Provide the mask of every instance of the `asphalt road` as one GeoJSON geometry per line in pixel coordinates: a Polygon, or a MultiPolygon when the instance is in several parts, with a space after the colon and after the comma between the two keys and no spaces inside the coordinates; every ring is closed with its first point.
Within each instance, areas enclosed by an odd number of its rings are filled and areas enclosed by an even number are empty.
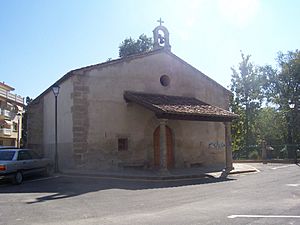
{"type": "Polygon", "coordinates": [[[257,173],[233,175],[225,179],[206,179],[171,181],[135,181],[115,179],[104,179],[96,177],[68,176],[62,176],[47,178],[37,178],[26,180],[24,184],[16,186],[5,183],[0,184],[0,224],[6,225],[17,224],[51,224],[76,225],[87,224],[91,225],[114,224],[130,225],[141,224],[170,224],[174,225],[193,224],[265,224],[275,225],[300,224],[300,167],[296,165],[272,164],[265,165],[254,164],[261,172],[257,173]]]}

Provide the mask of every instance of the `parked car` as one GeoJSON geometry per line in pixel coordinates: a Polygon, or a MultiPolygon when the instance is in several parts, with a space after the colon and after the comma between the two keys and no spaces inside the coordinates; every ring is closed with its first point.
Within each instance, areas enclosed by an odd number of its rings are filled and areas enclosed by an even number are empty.
{"type": "Polygon", "coordinates": [[[7,148],[2,148],[0,151],[0,179],[7,178],[11,179],[14,184],[21,184],[23,180],[24,176],[36,174],[41,174],[41,173],[49,175],[53,172],[53,164],[51,160],[46,158],[43,158],[38,154],[34,151],[29,149],[7,148]]]}
{"type": "Polygon", "coordinates": [[[0,149],[5,149],[16,148],[18,147],[10,146],[0,146],[0,149]]]}

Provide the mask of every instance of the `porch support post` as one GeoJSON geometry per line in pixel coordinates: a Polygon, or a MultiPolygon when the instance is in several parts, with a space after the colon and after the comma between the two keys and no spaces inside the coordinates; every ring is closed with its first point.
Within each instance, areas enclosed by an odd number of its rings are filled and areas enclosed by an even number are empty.
{"type": "Polygon", "coordinates": [[[160,169],[163,173],[168,171],[167,166],[167,148],[166,131],[166,127],[167,119],[161,119],[159,120],[160,124],[160,169]]]}
{"type": "Polygon", "coordinates": [[[234,169],[233,166],[232,154],[232,150],[231,143],[232,145],[231,134],[231,122],[224,122],[225,128],[225,143],[226,147],[225,151],[226,167],[225,169],[227,173],[234,169]]]}

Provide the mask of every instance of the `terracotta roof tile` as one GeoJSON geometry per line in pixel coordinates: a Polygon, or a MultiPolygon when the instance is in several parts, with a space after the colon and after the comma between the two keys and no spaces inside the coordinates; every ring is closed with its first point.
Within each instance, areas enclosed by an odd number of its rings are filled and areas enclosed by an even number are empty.
{"type": "Polygon", "coordinates": [[[166,118],[177,119],[192,120],[215,121],[230,121],[238,116],[224,109],[214,106],[210,105],[195,98],[190,97],[178,96],[171,96],[165,95],[144,93],[127,91],[124,94],[125,100],[134,102],[143,106],[155,112],[157,116],[161,118],[165,117],[166,118]]]}

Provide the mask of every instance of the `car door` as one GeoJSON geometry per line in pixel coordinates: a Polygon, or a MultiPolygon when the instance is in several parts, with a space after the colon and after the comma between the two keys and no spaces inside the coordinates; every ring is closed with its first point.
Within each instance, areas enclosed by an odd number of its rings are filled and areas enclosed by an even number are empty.
{"type": "Polygon", "coordinates": [[[28,151],[30,154],[32,158],[32,163],[34,171],[38,173],[44,171],[46,166],[40,155],[38,155],[35,151],[31,150],[28,150],[28,151]]]}
{"type": "Polygon", "coordinates": [[[26,175],[32,173],[33,165],[33,161],[31,156],[27,150],[20,150],[18,153],[17,162],[18,160],[18,170],[22,170],[23,174],[26,175]]]}

